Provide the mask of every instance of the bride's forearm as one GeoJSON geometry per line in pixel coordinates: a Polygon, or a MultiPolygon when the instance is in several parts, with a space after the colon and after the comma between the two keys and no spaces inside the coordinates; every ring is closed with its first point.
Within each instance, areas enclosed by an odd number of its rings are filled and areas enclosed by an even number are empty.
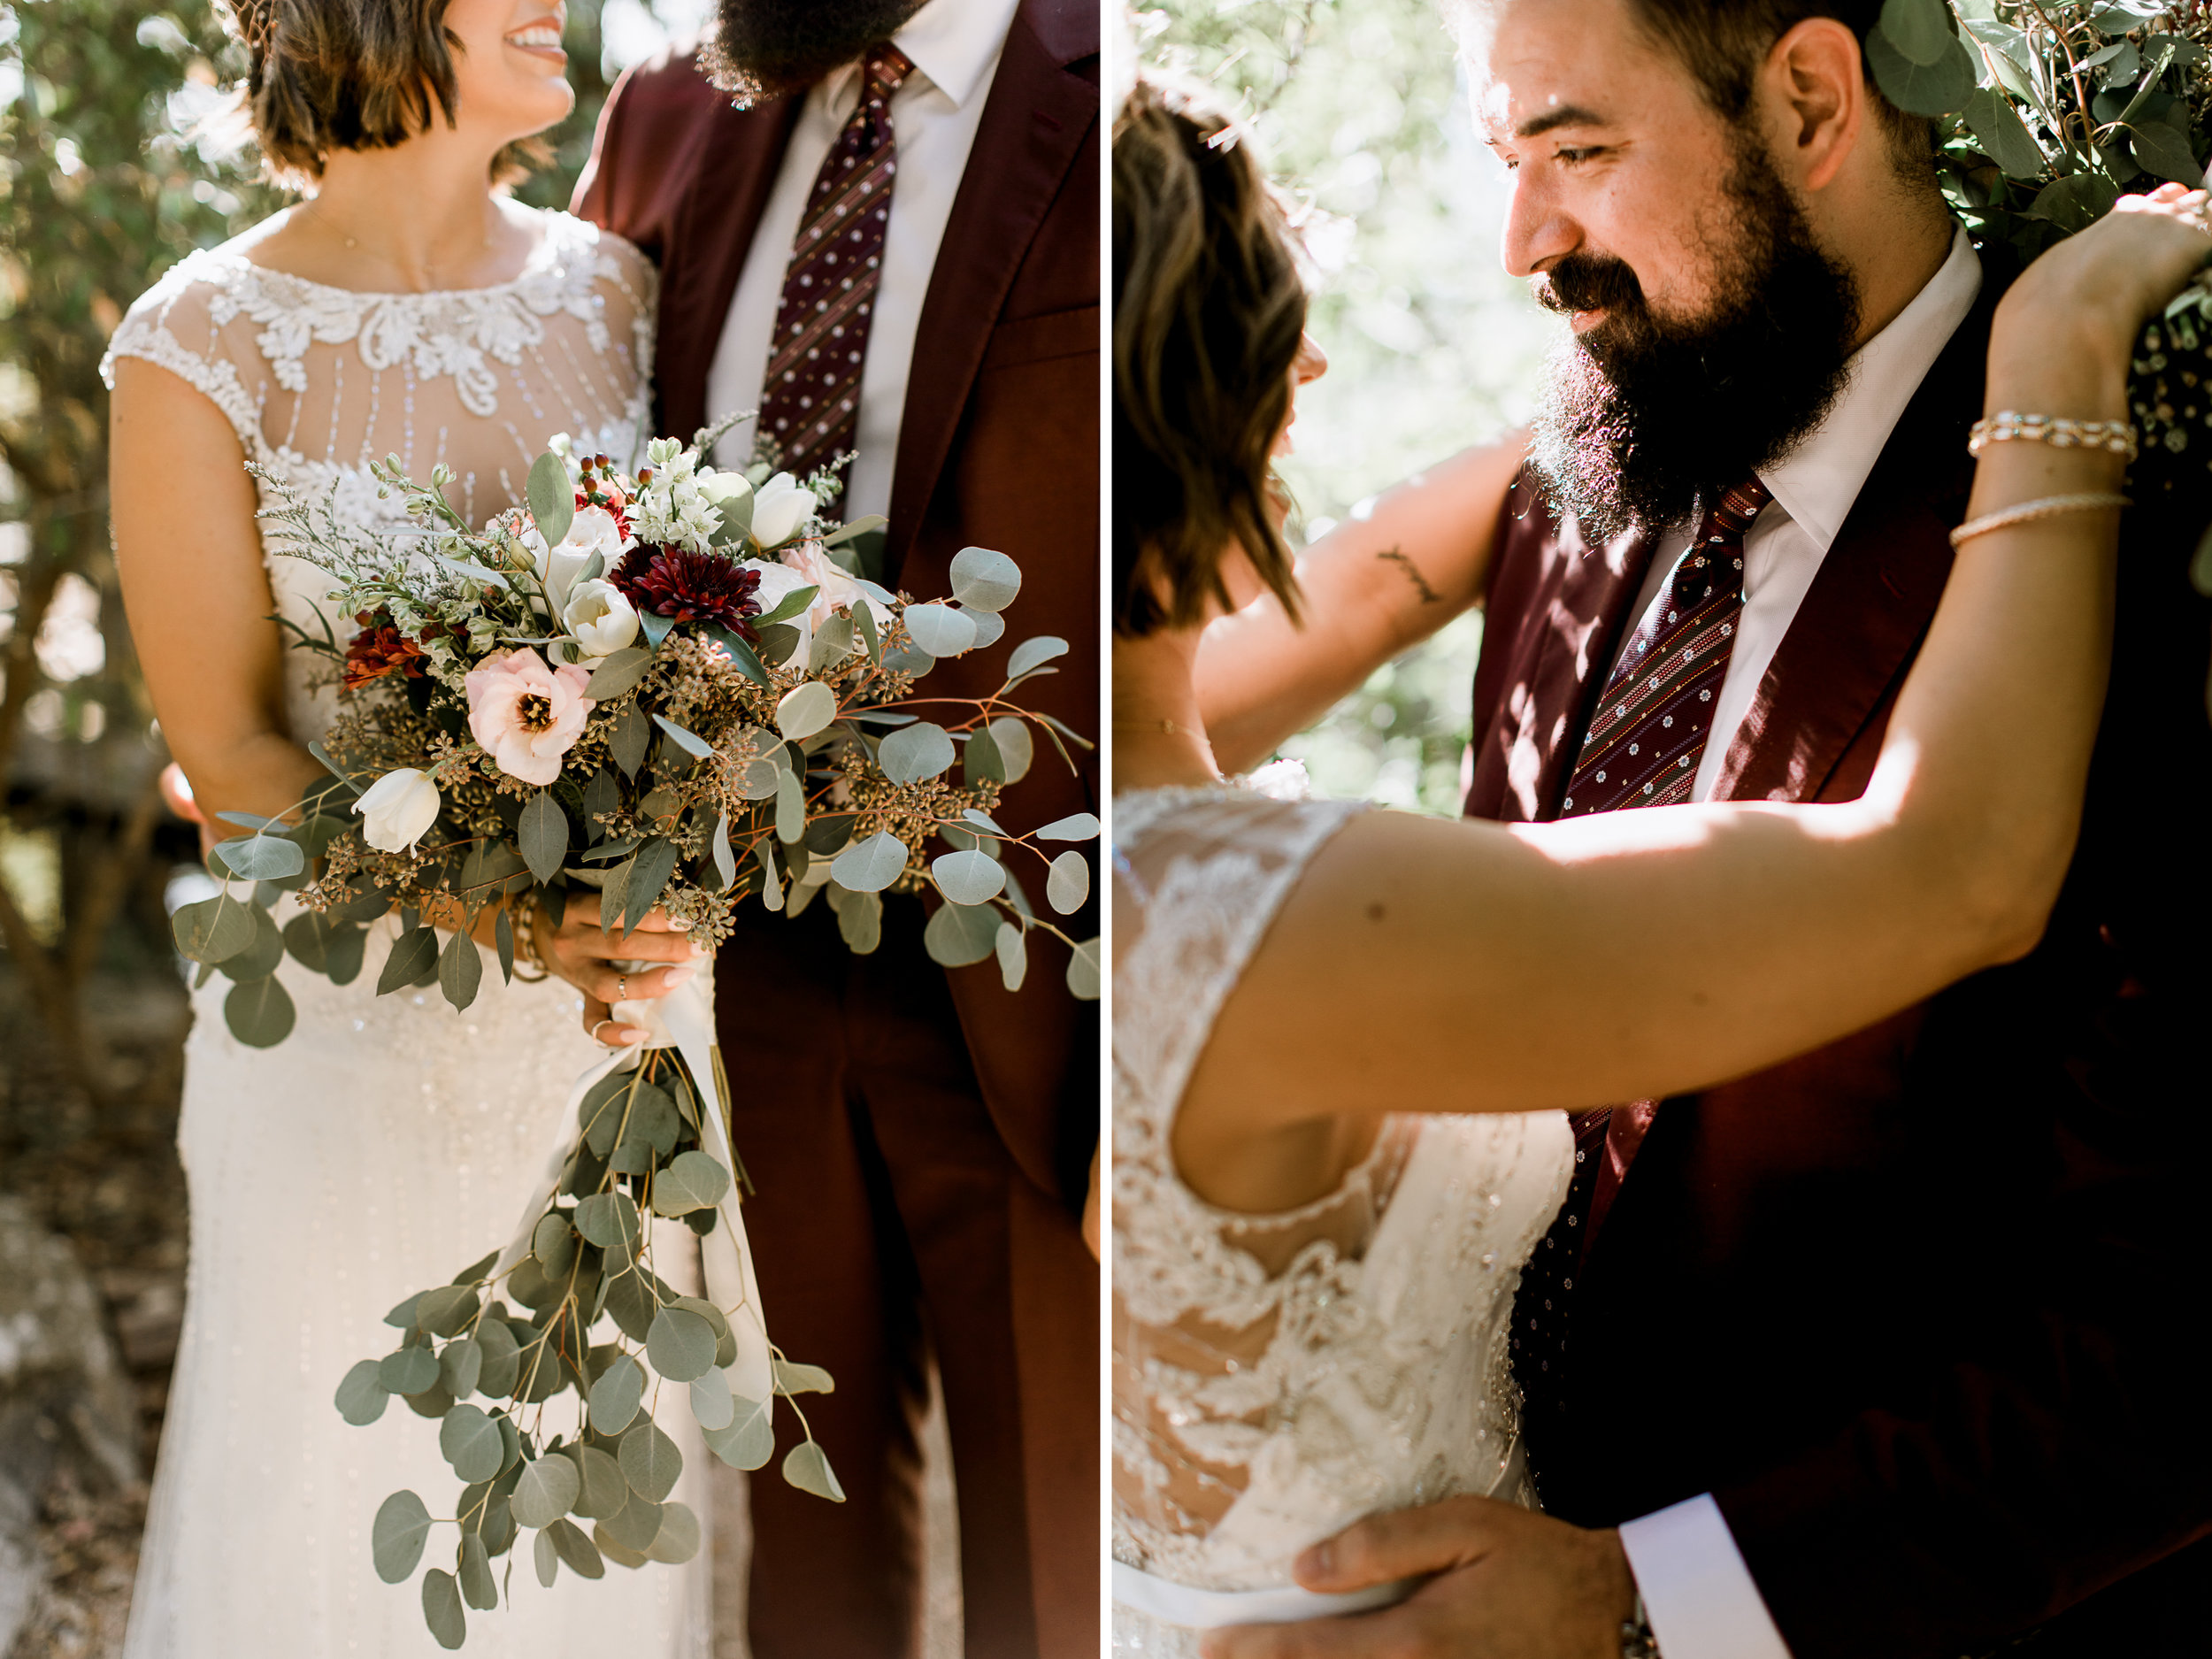
{"type": "Polygon", "coordinates": [[[1196,685],[1210,740],[1219,764],[1232,773],[1248,771],[1359,687],[1376,669],[1480,602],[1486,594],[1500,510],[1526,449],[1524,436],[1517,432],[1494,443],[1463,451],[1386,492],[1371,511],[1317,540],[1298,564],[1303,617],[1294,623],[1271,594],[1208,628],[1197,661],[1196,685]]]}

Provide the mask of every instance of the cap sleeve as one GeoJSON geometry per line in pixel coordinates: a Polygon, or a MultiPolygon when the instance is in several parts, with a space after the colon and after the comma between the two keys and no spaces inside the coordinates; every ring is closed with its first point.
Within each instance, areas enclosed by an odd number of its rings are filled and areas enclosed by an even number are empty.
{"type": "Polygon", "coordinates": [[[196,256],[182,261],[133,305],[116,331],[100,366],[103,381],[112,390],[116,363],[126,357],[148,361],[178,376],[213,402],[231,425],[249,458],[265,465],[272,459],[260,421],[265,373],[258,350],[253,349],[250,323],[245,326],[243,358],[230,338],[241,313],[219,280],[211,275],[203,259],[196,256]]]}

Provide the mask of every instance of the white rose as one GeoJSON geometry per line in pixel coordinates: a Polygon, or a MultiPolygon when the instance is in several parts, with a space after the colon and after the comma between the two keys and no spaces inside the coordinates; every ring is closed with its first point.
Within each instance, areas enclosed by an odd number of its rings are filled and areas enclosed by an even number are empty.
{"type": "Polygon", "coordinates": [[[611,568],[622,557],[624,547],[619,527],[611,513],[605,508],[588,505],[576,511],[570,528],[561,542],[548,552],[541,538],[533,530],[523,537],[554,616],[564,615],[575,579],[595,554],[603,558],[602,571],[611,568]]]}
{"type": "Polygon", "coordinates": [[[773,549],[792,537],[818,507],[813,493],[787,472],[775,473],[757,491],[751,525],[752,538],[764,549],[773,549]]]}
{"type": "Polygon", "coordinates": [[[401,768],[383,775],[359,797],[353,810],[364,818],[363,837],[373,849],[388,853],[410,851],[436,820],[442,806],[440,793],[426,773],[414,768],[401,768]]]}
{"type": "Polygon", "coordinates": [[[595,578],[574,584],[561,618],[587,656],[604,657],[632,644],[641,627],[636,611],[631,602],[607,580],[595,578]]]}

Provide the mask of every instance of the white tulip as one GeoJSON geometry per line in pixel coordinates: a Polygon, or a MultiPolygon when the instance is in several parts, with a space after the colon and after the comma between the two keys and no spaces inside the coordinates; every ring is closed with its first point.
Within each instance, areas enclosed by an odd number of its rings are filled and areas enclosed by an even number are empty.
{"type": "Polygon", "coordinates": [[[698,491],[714,508],[723,509],[751,494],[751,485],[741,472],[719,470],[703,470],[695,474],[698,491]]]}
{"type": "Polygon", "coordinates": [[[561,618],[585,655],[601,658],[629,646],[637,637],[640,626],[637,612],[629,599],[606,580],[595,578],[574,584],[561,618]]]}
{"type": "MultiPolygon", "coordinates": [[[[741,568],[754,572],[759,579],[753,595],[763,616],[772,612],[794,590],[813,585],[803,573],[775,560],[741,560],[741,568]]],[[[810,612],[801,612],[785,621],[797,631],[799,640],[782,663],[772,663],[772,667],[803,662],[810,646],[812,628],[810,612]]]]}
{"type": "Polygon", "coordinates": [[[811,491],[787,473],[779,472],[772,476],[757,491],[751,525],[752,538],[764,549],[773,549],[792,537],[818,505],[811,491]]]}
{"type": "Polygon", "coordinates": [[[356,802],[354,810],[364,818],[363,836],[371,847],[381,851],[396,854],[411,850],[435,822],[442,804],[439,792],[426,773],[415,768],[399,768],[380,777],[356,802]]]}

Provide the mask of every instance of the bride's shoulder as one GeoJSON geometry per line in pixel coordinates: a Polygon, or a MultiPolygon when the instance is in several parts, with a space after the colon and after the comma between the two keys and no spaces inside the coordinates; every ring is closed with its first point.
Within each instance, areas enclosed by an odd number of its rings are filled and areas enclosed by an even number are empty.
{"type": "Polygon", "coordinates": [[[655,267],[635,243],[593,222],[559,210],[510,206],[510,211],[529,214],[538,221],[541,252],[535,263],[544,268],[589,273],[596,279],[611,281],[641,298],[649,297],[656,281],[655,267]]]}
{"type": "Polygon", "coordinates": [[[180,305],[222,310],[222,297],[234,295],[259,271],[249,257],[250,250],[281,225],[287,213],[280,211],[224,242],[188,252],[164,271],[125,312],[126,325],[168,316],[180,305]]]}
{"type": "Polygon", "coordinates": [[[1263,775],[1234,784],[1129,791],[1114,797],[1112,843],[1118,872],[1133,879],[1138,888],[1150,888],[1174,866],[1210,864],[1222,858],[1271,869],[1294,868],[1365,804],[1360,802],[1308,798],[1302,771],[1294,780],[1263,775]]]}

